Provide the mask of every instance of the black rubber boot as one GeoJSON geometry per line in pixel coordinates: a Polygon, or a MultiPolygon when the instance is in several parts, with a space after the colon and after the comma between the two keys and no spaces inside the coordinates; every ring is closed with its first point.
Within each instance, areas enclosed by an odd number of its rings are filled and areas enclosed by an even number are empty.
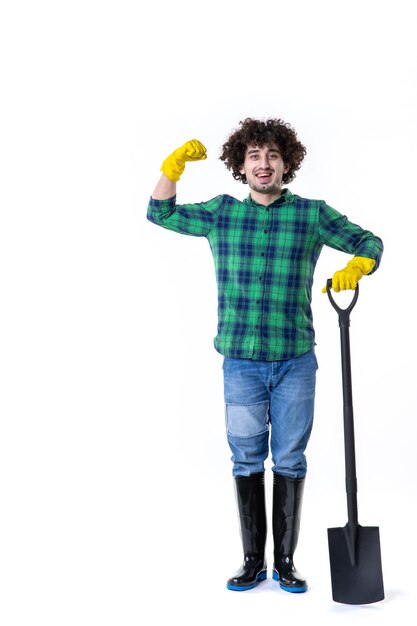
{"type": "Polygon", "coordinates": [[[307,582],[296,569],[293,562],[293,556],[297,545],[299,532],[302,500],[305,479],[285,477],[274,473],[273,488],[273,526],[274,548],[274,560],[273,579],[279,582],[281,588],[286,591],[293,592],[305,592],[307,588],[307,582]]]}
{"type": "Polygon", "coordinates": [[[250,590],[267,577],[265,554],[266,535],[267,531],[265,497],[264,472],[247,477],[239,476],[235,477],[237,500],[244,556],[243,566],[227,582],[227,588],[236,591],[250,590]]]}

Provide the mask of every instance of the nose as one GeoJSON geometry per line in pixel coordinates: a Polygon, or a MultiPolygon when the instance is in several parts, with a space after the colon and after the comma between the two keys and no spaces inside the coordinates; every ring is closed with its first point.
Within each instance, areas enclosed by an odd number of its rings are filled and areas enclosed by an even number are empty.
{"type": "Polygon", "coordinates": [[[269,167],[269,160],[268,155],[265,154],[260,156],[259,163],[260,168],[264,169],[268,169],[269,167]]]}

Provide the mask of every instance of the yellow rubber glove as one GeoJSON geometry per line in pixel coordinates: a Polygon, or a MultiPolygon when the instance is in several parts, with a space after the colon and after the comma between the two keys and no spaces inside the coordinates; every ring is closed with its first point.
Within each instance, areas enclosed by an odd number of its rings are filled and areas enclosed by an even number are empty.
{"type": "MultiPolygon", "coordinates": [[[[355,290],[359,281],[363,275],[369,274],[375,266],[375,260],[364,257],[356,256],[349,262],[345,268],[337,272],[333,275],[332,282],[332,287],[335,292],[350,289],[355,290]]],[[[325,286],[321,291],[326,294],[327,289],[325,286]]]]}
{"type": "Polygon", "coordinates": [[[165,159],[161,167],[161,171],[173,182],[177,182],[185,169],[185,163],[188,161],[195,161],[202,160],[207,158],[205,146],[199,141],[195,139],[186,142],[184,145],[177,149],[165,159]]]}

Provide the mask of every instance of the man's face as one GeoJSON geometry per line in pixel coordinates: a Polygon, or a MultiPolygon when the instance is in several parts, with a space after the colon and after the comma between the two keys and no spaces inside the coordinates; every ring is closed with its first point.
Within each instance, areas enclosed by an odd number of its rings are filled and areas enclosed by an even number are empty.
{"type": "Polygon", "coordinates": [[[250,189],[262,194],[271,194],[280,193],[283,175],[290,169],[285,164],[282,158],[277,145],[273,143],[262,147],[251,144],[247,146],[244,162],[240,172],[245,175],[250,189]]]}

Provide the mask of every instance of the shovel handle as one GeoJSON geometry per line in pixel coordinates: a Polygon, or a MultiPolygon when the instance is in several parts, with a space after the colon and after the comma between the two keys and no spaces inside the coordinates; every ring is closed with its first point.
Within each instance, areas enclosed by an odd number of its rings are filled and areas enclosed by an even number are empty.
{"type": "Polygon", "coordinates": [[[356,287],[352,301],[346,309],[343,309],[337,305],[332,295],[332,278],[328,279],[326,284],[327,290],[327,294],[330,302],[338,314],[339,318],[339,327],[349,327],[350,323],[350,314],[357,302],[359,295],[359,285],[356,287]]]}

